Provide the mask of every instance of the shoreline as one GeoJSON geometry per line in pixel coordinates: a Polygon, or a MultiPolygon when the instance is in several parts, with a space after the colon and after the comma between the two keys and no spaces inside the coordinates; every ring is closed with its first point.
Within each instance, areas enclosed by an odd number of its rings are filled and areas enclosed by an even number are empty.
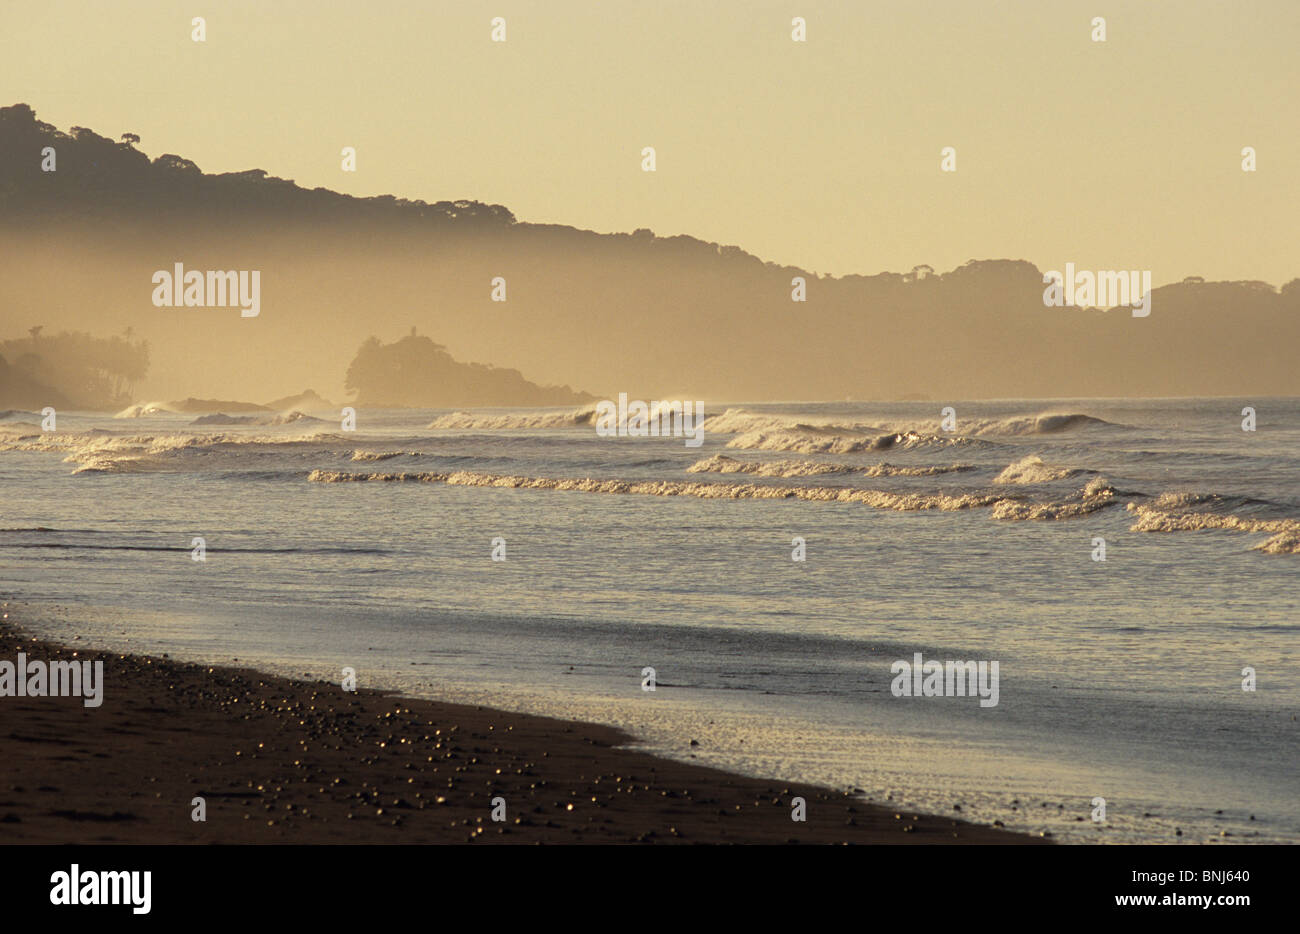
{"type": "Polygon", "coordinates": [[[890,809],[823,787],[743,776],[619,747],[635,738],[613,727],[424,699],[367,689],[345,693],[337,683],[286,678],[248,669],[177,662],[166,657],[91,651],[37,639],[10,620],[0,624],[0,659],[13,663],[19,652],[41,661],[103,660],[103,704],[86,708],[81,697],[0,697],[6,716],[0,747],[10,778],[0,786],[0,841],[9,844],[231,844],[462,843],[1039,844],[1051,841],[940,815],[890,809]],[[790,819],[794,797],[806,799],[806,822],[790,819]],[[207,820],[192,820],[195,797],[203,797],[207,820]],[[505,821],[493,821],[494,799],[504,799],[505,821]]]}

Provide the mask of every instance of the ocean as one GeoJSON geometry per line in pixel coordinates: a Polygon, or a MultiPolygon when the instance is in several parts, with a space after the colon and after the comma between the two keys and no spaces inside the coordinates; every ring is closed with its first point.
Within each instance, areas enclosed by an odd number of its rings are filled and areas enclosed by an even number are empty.
{"type": "Polygon", "coordinates": [[[216,419],[136,407],[129,417],[60,411],[55,432],[41,432],[36,412],[0,415],[0,587],[10,617],[44,638],[338,681],[352,667],[359,686],[622,726],[644,750],[748,774],[827,784],[900,809],[991,822],[1069,842],[1300,842],[1300,639],[1300,398],[707,404],[702,447],[678,437],[600,437],[589,410],[359,410],[355,432],[326,417],[216,419]],[[923,660],[998,662],[997,705],[967,696],[898,696],[894,664],[923,660]],[[1255,431],[1243,431],[1244,407],[1255,410],[1255,431]],[[956,425],[941,426],[941,407],[951,405],[956,425]]]}

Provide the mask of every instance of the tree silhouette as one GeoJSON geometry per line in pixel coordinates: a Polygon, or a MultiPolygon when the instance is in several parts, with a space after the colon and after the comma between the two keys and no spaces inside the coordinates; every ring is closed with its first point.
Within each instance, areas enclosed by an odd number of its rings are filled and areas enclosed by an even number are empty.
{"type": "Polygon", "coordinates": [[[147,342],[133,342],[122,337],[97,338],[83,332],[62,332],[42,337],[43,326],[29,328],[30,341],[19,339],[0,342],[0,355],[12,360],[7,391],[15,394],[14,398],[24,397],[37,387],[45,387],[77,405],[95,409],[119,407],[130,402],[134,386],[146,374],[149,363],[149,348],[147,342]]]}

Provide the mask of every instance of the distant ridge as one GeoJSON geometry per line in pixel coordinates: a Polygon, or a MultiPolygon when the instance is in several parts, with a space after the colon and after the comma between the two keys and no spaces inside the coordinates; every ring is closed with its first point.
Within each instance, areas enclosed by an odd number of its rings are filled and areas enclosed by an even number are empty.
{"type": "MultiPolygon", "coordinates": [[[[1196,277],[1165,285],[1153,270],[1150,317],[1134,318],[1128,308],[1044,307],[1043,269],[1024,259],[974,259],[946,273],[921,264],[909,271],[832,277],[762,260],[741,249],[682,235],[661,237],[648,230],[603,234],[560,225],[520,223],[506,207],[467,200],[429,202],[391,197],[357,198],[272,177],[261,169],[207,176],[190,160],[169,153],[149,160],[132,134],[118,143],[79,126],[64,134],[21,103],[0,111],[0,336],[41,325],[79,330],[91,315],[148,339],[152,352],[145,396],[268,398],[293,385],[319,386],[328,397],[344,397],[343,377],[359,343],[374,333],[404,333],[413,320],[461,357],[529,373],[532,387],[566,383],[629,392],[635,397],[747,400],[929,398],[937,403],[976,398],[1300,395],[1294,351],[1300,344],[1300,278],[1279,287],[1259,281],[1205,282],[1196,277]],[[158,309],[149,302],[149,275],[179,260],[192,268],[263,270],[264,311],[251,321],[213,310],[158,309]],[[41,172],[41,152],[46,145],[58,151],[58,172],[41,172]],[[508,301],[493,301],[491,282],[508,283],[508,301]],[[799,280],[806,301],[792,301],[799,280]]],[[[1063,268],[1071,257],[1050,257],[1045,268],[1063,268]]]]}
{"type": "Polygon", "coordinates": [[[429,203],[386,196],[359,198],[319,188],[309,190],[259,169],[207,175],[191,160],[170,153],[151,160],[129,141],[114,141],[84,127],[74,127],[67,133],[37,119],[30,105],[21,104],[0,108],[0,218],[36,217],[45,220],[99,217],[121,223],[138,217],[154,224],[188,220],[200,210],[208,223],[237,222],[245,215],[290,215],[315,221],[356,220],[367,216],[435,225],[453,223],[458,227],[496,227],[514,222],[514,216],[502,206],[462,200],[429,203]],[[40,152],[47,146],[55,148],[57,171],[43,172],[40,152]],[[65,187],[49,183],[70,176],[77,178],[76,186],[65,187]]]}

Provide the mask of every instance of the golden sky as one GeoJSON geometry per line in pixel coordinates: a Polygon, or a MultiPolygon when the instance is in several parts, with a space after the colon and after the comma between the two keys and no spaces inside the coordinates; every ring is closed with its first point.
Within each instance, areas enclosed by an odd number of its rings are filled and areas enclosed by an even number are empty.
{"type": "Polygon", "coordinates": [[[1300,274],[1295,235],[1300,197],[1300,2],[1117,2],[1113,0],[818,2],[568,0],[475,2],[224,0],[4,0],[0,5],[0,105],[23,101],[60,129],[83,124],[105,135],[136,132],[147,154],[178,153],[210,173],[259,167],[308,187],[433,200],[467,198],[505,204],[522,220],[621,232],[643,227],[741,246],[763,258],[833,274],[903,271],[924,262],[943,272],[972,258],[1025,258],[1042,268],[1151,269],[1157,286],[1190,275],[1282,283],[1300,274]],[[340,171],[343,146],[358,148],[358,172],[340,171]],[[507,42],[488,40],[493,16],[507,18],[507,42]],[[1240,171],[1243,146],[1258,150],[1258,172],[1240,171]],[[957,172],[940,172],[940,150],[957,148],[957,172]],[[641,172],[643,146],[657,148],[658,172],[641,172]],[[808,42],[790,41],[793,15],[808,22],[808,42]],[[1092,42],[1092,17],[1106,16],[1107,42],[1092,42]],[[207,18],[207,42],[191,41],[193,16],[207,18]]]}

